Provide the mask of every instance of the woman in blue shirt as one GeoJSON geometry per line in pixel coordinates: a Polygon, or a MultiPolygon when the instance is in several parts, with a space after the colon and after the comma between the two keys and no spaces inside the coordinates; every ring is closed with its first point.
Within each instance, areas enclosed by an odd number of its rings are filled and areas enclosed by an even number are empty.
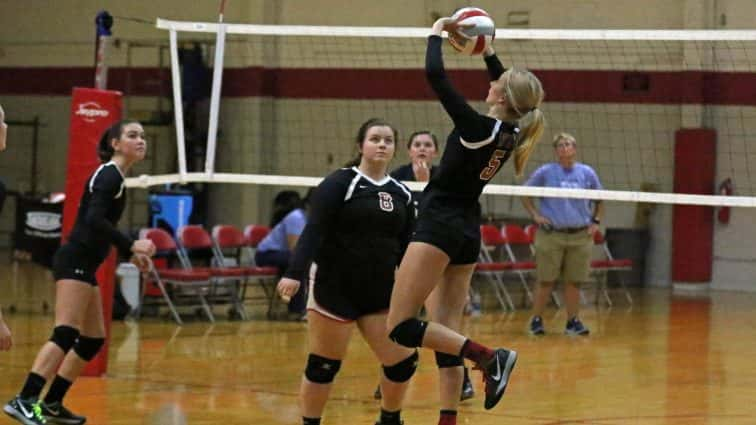
{"type": "MultiPolygon", "coordinates": [[[[564,332],[569,335],[588,335],[590,331],[578,318],[578,313],[580,301],[578,284],[588,280],[593,243],[593,233],[598,230],[603,210],[602,202],[583,199],[548,197],[540,199],[538,208],[535,207],[531,198],[525,197],[522,202],[539,228],[535,243],[536,259],[536,272],[539,284],[533,303],[530,333],[534,335],[545,335],[542,313],[553,289],[555,281],[560,278],[564,281],[565,301],[568,318],[564,332]]],[[[557,161],[545,164],[538,168],[525,183],[526,186],[571,188],[576,189],[602,189],[598,176],[590,166],[577,161],[577,147],[575,138],[567,133],[560,133],[555,136],[553,143],[557,161]]]]}
{"type": "MultiPolygon", "coordinates": [[[[289,212],[275,224],[272,230],[259,244],[255,255],[255,263],[260,266],[273,266],[278,268],[281,274],[288,268],[292,251],[304,229],[307,221],[306,209],[310,193],[309,191],[307,196],[299,202],[299,205],[289,212]]],[[[306,311],[306,285],[289,300],[288,307],[289,313],[303,318],[306,311]]]]}

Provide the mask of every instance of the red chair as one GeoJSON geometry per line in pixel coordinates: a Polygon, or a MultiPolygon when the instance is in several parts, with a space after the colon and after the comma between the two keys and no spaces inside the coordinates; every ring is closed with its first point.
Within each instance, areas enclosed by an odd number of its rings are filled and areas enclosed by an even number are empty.
{"type": "Polygon", "coordinates": [[[275,267],[270,267],[266,266],[260,267],[255,265],[254,258],[248,260],[249,265],[244,265],[242,259],[242,251],[249,246],[248,240],[240,230],[234,226],[230,225],[215,225],[212,230],[212,236],[214,247],[217,257],[228,264],[232,260],[243,267],[249,276],[258,276],[277,275],[279,270],[275,267]],[[228,257],[225,253],[230,250],[235,252],[233,257],[228,257]]]}
{"type": "Polygon", "coordinates": [[[509,309],[513,312],[515,308],[510,295],[506,288],[502,275],[511,269],[511,262],[498,262],[494,260],[489,250],[497,250],[504,246],[506,242],[496,227],[491,225],[480,225],[481,241],[481,247],[478,261],[475,268],[475,274],[486,277],[492,285],[496,296],[503,310],[509,309]]]}
{"type": "Polygon", "coordinates": [[[224,264],[223,258],[217,256],[213,242],[209,234],[199,225],[187,225],[180,228],[177,233],[180,246],[179,255],[182,263],[186,269],[192,269],[206,271],[211,275],[213,284],[210,296],[213,301],[222,301],[229,300],[240,317],[246,319],[246,312],[240,299],[241,289],[250,271],[242,267],[224,264]],[[208,263],[198,267],[192,263],[190,252],[205,252],[208,263]]]}
{"type": "Polygon", "coordinates": [[[244,232],[244,236],[246,244],[250,247],[255,249],[264,238],[270,233],[271,229],[267,226],[252,224],[245,226],[244,232]]]}
{"type": "Polygon", "coordinates": [[[533,243],[534,244],[538,227],[536,224],[529,224],[524,228],[525,232],[530,239],[531,243],[531,247],[533,243]]]}
{"type": "MultiPolygon", "coordinates": [[[[212,230],[212,234],[216,255],[226,264],[234,260],[236,264],[243,265],[247,277],[258,281],[263,290],[270,314],[272,303],[275,298],[275,288],[267,283],[273,281],[273,286],[279,275],[279,268],[267,266],[257,266],[254,261],[254,252],[250,242],[254,242],[254,249],[269,232],[269,228],[262,226],[247,226],[250,230],[250,237],[246,237],[237,227],[229,225],[215,225],[212,230]],[[248,260],[245,264],[242,260],[242,252],[248,250],[248,260]],[[226,252],[231,252],[236,259],[227,257],[226,252]]],[[[247,287],[247,280],[245,280],[240,296],[242,304],[246,299],[247,287]]]]}
{"type": "MultiPolygon", "coordinates": [[[[159,262],[156,261],[156,266],[149,271],[149,278],[143,281],[141,294],[140,309],[144,303],[144,297],[149,286],[154,284],[159,289],[162,296],[169,308],[175,321],[181,326],[183,323],[177,311],[174,299],[179,297],[181,291],[187,288],[196,295],[210,322],[214,320],[211,310],[205,296],[210,286],[210,273],[206,271],[168,268],[167,263],[163,266],[158,266],[159,262]],[[168,291],[167,286],[171,286],[171,291],[168,291]]],[[[140,238],[149,239],[155,244],[157,252],[156,258],[170,256],[178,256],[178,248],[172,237],[164,230],[156,228],[140,230],[140,238]]]]}
{"type": "MultiPolygon", "coordinates": [[[[258,245],[265,239],[272,229],[267,226],[256,224],[249,224],[244,229],[244,235],[250,255],[253,262],[258,245]]],[[[273,267],[261,267],[261,269],[265,269],[272,270],[268,273],[276,276],[270,276],[275,278],[274,282],[269,293],[266,290],[266,296],[269,296],[268,316],[272,318],[274,303],[278,298],[275,292],[277,280],[284,271],[279,271],[273,267]]],[[[264,290],[266,287],[264,284],[263,286],[264,290]]]]}
{"type": "MultiPolygon", "coordinates": [[[[615,259],[609,249],[603,234],[600,230],[595,232],[593,236],[594,246],[599,247],[600,251],[599,255],[601,258],[591,260],[591,268],[598,276],[597,280],[604,297],[608,305],[611,306],[612,302],[609,295],[607,281],[608,271],[631,271],[633,266],[633,261],[629,259],[615,259]]],[[[625,297],[631,306],[633,302],[632,297],[622,277],[618,275],[618,280],[624,292],[625,297]]]]}
{"type": "Polygon", "coordinates": [[[505,240],[505,249],[509,258],[512,263],[512,269],[518,276],[522,286],[530,303],[534,300],[527,278],[535,273],[536,267],[533,244],[534,242],[535,231],[531,228],[531,232],[526,232],[520,225],[507,224],[502,227],[500,232],[505,240]],[[520,255],[515,255],[516,251],[520,255]]]}

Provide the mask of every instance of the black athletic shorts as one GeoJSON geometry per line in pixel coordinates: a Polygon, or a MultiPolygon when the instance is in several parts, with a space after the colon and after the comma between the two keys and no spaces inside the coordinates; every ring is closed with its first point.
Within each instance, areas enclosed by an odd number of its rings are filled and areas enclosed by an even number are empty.
{"type": "Polygon", "coordinates": [[[479,208],[470,208],[444,207],[436,206],[431,203],[422,209],[416,223],[415,232],[411,241],[428,243],[440,249],[449,256],[451,265],[462,265],[476,263],[480,252],[481,241],[480,236],[480,213],[479,208]]]}
{"type": "Polygon", "coordinates": [[[342,322],[350,322],[358,319],[363,316],[384,312],[388,310],[390,303],[394,280],[394,270],[389,274],[385,272],[374,273],[376,270],[368,270],[371,265],[365,264],[362,270],[350,269],[344,270],[343,265],[336,270],[318,270],[318,266],[314,264],[310,269],[309,282],[310,288],[306,309],[315,311],[331,319],[342,322]]]}
{"type": "Polygon", "coordinates": [[[56,281],[67,279],[80,281],[88,283],[94,286],[99,286],[96,277],[96,272],[99,266],[103,262],[100,259],[101,255],[91,253],[91,250],[80,244],[73,242],[69,242],[59,248],[56,252],[53,258],[53,276],[56,281]]]}

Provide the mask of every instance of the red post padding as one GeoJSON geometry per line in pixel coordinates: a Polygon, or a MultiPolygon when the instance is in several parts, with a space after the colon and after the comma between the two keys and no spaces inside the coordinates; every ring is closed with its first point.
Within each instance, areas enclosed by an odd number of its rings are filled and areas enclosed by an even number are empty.
{"type": "MultiPolygon", "coordinates": [[[[63,221],[62,240],[66,240],[74,225],[80,200],[83,194],[85,182],[101,163],[97,154],[97,147],[100,137],[106,129],[122,117],[122,96],[120,92],[83,88],[73,88],[69,138],[69,144],[65,190],[66,196],[63,212],[63,221]]],[[[101,293],[106,333],[106,343],[101,351],[87,366],[83,372],[84,376],[101,376],[107,371],[107,365],[115,271],[115,252],[111,251],[110,255],[96,273],[101,293]]]]}
{"type": "MultiPolygon", "coordinates": [[[[682,205],[674,205],[673,212],[672,257],[672,278],[673,282],[696,283],[710,283],[712,272],[713,236],[713,208],[708,206],[682,205]]],[[[711,129],[699,129],[679,129],[675,135],[674,193],[713,195],[715,184],[716,146],[716,132],[711,129]]]]}

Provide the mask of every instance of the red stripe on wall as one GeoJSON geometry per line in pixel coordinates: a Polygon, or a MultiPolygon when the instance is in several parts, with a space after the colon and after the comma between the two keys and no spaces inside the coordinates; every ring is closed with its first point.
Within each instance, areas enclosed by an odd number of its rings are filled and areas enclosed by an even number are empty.
{"type": "MultiPolygon", "coordinates": [[[[646,73],[615,71],[540,70],[535,72],[542,81],[547,93],[546,100],[558,102],[603,103],[681,104],[756,105],[756,73],[672,72],[650,72],[646,73]]],[[[375,99],[434,100],[435,96],[427,86],[423,69],[396,70],[374,69],[269,69],[251,67],[247,68],[231,68],[224,71],[223,96],[230,97],[274,96],[286,98],[307,99],[329,98],[338,99],[375,99]]],[[[91,86],[94,79],[94,69],[85,67],[51,68],[6,67],[0,69],[0,95],[26,95],[69,96],[73,86],[91,86]]],[[[112,68],[109,73],[109,88],[121,91],[126,95],[147,96],[171,95],[170,71],[153,68],[112,68]]],[[[487,92],[487,78],[484,70],[450,70],[450,77],[459,91],[469,100],[482,100],[487,92]]]]}
{"type": "MultiPolygon", "coordinates": [[[[0,67],[0,94],[11,95],[71,96],[73,87],[92,87],[94,83],[94,68],[84,67],[0,67]]],[[[170,70],[163,70],[156,68],[110,68],[108,75],[108,88],[130,94],[144,96],[171,95],[171,87],[170,70]]]]}

